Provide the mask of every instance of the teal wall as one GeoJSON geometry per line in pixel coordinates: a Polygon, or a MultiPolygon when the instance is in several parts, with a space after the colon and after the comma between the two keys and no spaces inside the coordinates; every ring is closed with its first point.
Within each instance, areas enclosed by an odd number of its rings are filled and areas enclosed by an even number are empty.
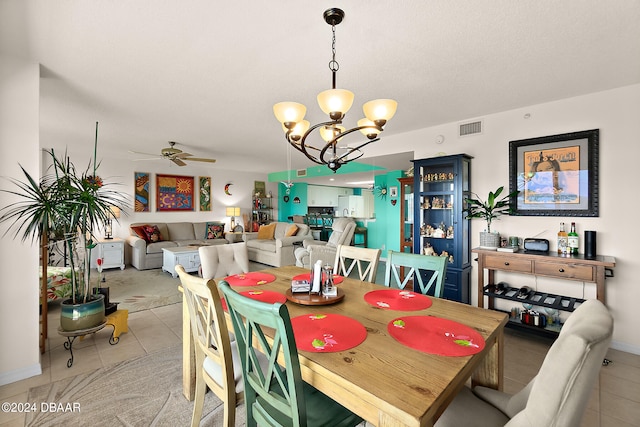
{"type": "MultiPolygon", "coordinates": [[[[403,177],[403,171],[399,170],[375,176],[374,180],[376,188],[387,187],[387,195],[383,198],[379,196],[379,191],[374,191],[374,203],[375,221],[369,221],[367,225],[368,231],[368,248],[383,248],[382,257],[386,258],[387,250],[400,251],[400,245],[400,184],[397,179],[403,177]],[[390,188],[395,186],[399,190],[395,205],[391,204],[393,199],[389,196],[390,188]]],[[[288,203],[283,200],[286,188],[283,184],[278,184],[278,221],[288,221],[288,217],[294,215],[306,215],[308,206],[307,193],[308,183],[295,183],[290,191],[288,203]],[[300,204],[293,203],[295,196],[300,198],[300,204]]],[[[353,194],[361,194],[361,190],[355,189],[353,194]]]]}
{"type": "Polygon", "coordinates": [[[392,203],[392,199],[389,194],[390,187],[394,186],[398,188],[398,196],[399,196],[399,183],[396,179],[403,176],[403,171],[398,170],[390,172],[385,175],[379,175],[375,176],[374,180],[376,188],[384,187],[388,189],[386,197],[379,197],[379,191],[374,191],[374,208],[376,220],[368,223],[368,247],[376,249],[383,249],[381,256],[386,258],[387,250],[399,251],[400,233],[400,203],[399,198],[395,198],[396,202],[395,207],[392,203]]]}
{"type": "Polygon", "coordinates": [[[283,198],[285,195],[286,188],[281,182],[278,186],[278,221],[282,221],[284,222],[288,221],[288,217],[294,215],[307,215],[307,183],[295,183],[290,190],[289,201],[285,202],[283,198]],[[294,203],[295,196],[300,199],[300,203],[294,203]]]}

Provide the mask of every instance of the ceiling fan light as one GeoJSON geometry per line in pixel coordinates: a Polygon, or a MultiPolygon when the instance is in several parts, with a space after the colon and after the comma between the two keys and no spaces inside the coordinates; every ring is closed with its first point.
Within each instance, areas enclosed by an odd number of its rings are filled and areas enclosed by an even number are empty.
{"type": "Polygon", "coordinates": [[[273,105],[273,110],[277,120],[288,128],[287,124],[294,124],[298,122],[302,121],[306,113],[306,107],[302,104],[294,102],[281,102],[273,105]]]}
{"type": "Polygon", "coordinates": [[[342,89],[329,89],[318,94],[317,99],[318,104],[324,113],[330,116],[333,120],[339,120],[346,114],[353,104],[354,94],[348,90],[342,89]],[[336,119],[334,116],[341,116],[336,119]]]}
{"type": "Polygon", "coordinates": [[[366,118],[361,118],[357,123],[358,127],[366,127],[361,129],[360,128],[360,132],[368,138],[373,139],[377,137],[377,135],[381,132],[374,122],[366,118]]]}
{"type": "Polygon", "coordinates": [[[383,125],[385,123],[393,117],[396,111],[397,107],[397,101],[390,99],[377,99],[368,102],[363,105],[363,111],[366,118],[376,123],[383,121],[383,125]]]}
{"type": "Polygon", "coordinates": [[[346,129],[345,127],[341,126],[323,126],[319,129],[322,139],[326,142],[328,142],[332,140],[341,133],[345,131],[346,129]]]}

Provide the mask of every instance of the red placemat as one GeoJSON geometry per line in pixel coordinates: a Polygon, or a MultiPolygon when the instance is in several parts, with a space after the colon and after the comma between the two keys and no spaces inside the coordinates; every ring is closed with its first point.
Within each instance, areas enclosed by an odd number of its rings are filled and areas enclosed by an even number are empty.
{"type": "MultiPolygon", "coordinates": [[[[310,273],[305,273],[294,276],[292,280],[303,280],[310,281],[310,273]]],[[[343,276],[337,275],[332,276],[334,280],[334,284],[338,284],[340,283],[344,280],[343,276]]]]}
{"type": "MultiPolygon", "coordinates": [[[[238,293],[249,298],[268,303],[272,304],[277,302],[281,303],[285,303],[287,299],[285,295],[277,292],[271,291],[252,290],[248,291],[243,291],[238,293]]],[[[222,298],[222,306],[225,311],[228,310],[226,302],[224,298],[222,298]]]]}
{"type": "Polygon", "coordinates": [[[426,353],[447,356],[465,356],[479,353],[485,346],[485,342],[480,333],[470,327],[451,320],[430,316],[405,316],[391,321],[388,325],[388,332],[399,342],[409,347],[426,353]]]}
{"type": "Polygon", "coordinates": [[[403,311],[414,311],[429,308],[432,304],[431,299],[424,295],[410,291],[407,291],[395,289],[390,289],[386,290],[381,290],[371,291],[365,294],[364,298],[366,302],[375,307],[403,311]]]}
{"type": "Polygon", "coordinates": [[[293,329],[297,347],[300,350],[312,352],[337,352],[350,349],[360,344],[366,339],[367,333],[365,327],[359,322],[349,317],[336,314],[310,314],[295,317],[291,319],[293,329]]]}
{"type": "Polygon", "coordinates": [[[254,286],[261,285],[272,282],[277,278],[272,274],[260,272],[250,272],[243,274],[238,274],[227,277],[223,279],[228,282],[230,286],[254,286]]]}

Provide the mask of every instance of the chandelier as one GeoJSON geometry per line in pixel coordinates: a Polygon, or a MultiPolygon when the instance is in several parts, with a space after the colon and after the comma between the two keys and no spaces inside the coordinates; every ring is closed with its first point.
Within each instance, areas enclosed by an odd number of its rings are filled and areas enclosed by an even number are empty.
{"type": "Polygon", "coordinates": [[[354,93],[344,89],[336,89],[336,77],[339,65],[336,59],[336,46],[335,28],[344,18],[345,14],[341,9],[333,8],[325,11],[323,16],[326,23],[332,26],[332,58],[328,65],[332,73],[332,88],[318,94],[317,101],[322,111],[330,117],[330,121],[319,123],[312,126],[304,117],[306,113],[306,107],[302,104],[295,102],[281,102],[274,105],[273,110],[278,121],[282,124],[286,139],[288,143],[312,161],[321,165],[325,164],[335,173],[342,165],[359,158],[365,153],[361,149],[371,143],[378,141],[384,126],[394,115],[397,107],[397,101],[389,99],[378,99],[366,102],[363,106],[364,118],[358,120],[356,127],[347,130],[342,124],[345,115],[351,107],[354,99],[354,93]],[[358,131],[365,135],[367,139],[363,142],[353,146],[342,145],[346,136],[358,131]],[[316,130],[314,137],[320,136],[322,145],[314,145],[306,140],[316,130]]]}

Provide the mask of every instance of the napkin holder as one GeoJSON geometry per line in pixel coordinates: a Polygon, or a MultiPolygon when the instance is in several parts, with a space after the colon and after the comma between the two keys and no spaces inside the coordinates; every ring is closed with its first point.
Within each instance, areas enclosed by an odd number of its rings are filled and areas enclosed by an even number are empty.
{"type": "Polygon", "coordinates": [[[309,293],[311,289],[310,281],[306,280],[292,280],[291,287],[291,292],[294,293],[309,293]]]}

